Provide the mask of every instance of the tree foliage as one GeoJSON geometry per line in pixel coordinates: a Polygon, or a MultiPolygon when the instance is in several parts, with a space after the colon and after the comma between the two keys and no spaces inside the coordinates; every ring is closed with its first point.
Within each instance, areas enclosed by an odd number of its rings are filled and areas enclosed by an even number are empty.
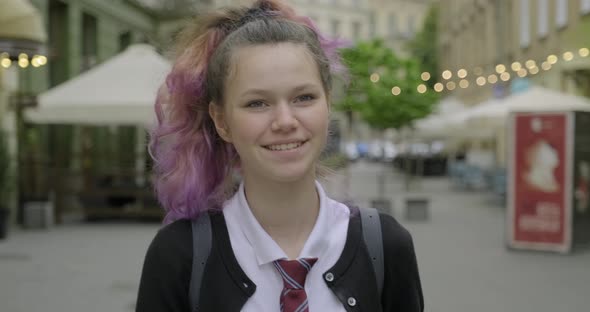
{"type": "Polygon", "coordinates": [[[425,117],[431,112],[433,104],[437,98],[437,94],[430,90],[422,94],[417,91],[417,86],[423,83],[420,78],[421,71],[418,62],[414,59],[401,59],[379,39],[371,41],[358,43],[356,46],[342,50],[343,58],[349,68],[351,76],[350,84],[342,101],[337,104],[338,109],[346,111],[354,111],[359,112],[361,117],[372,127],[378,129],[394,128],[399,129],[410,124],[415,120],[425,117]],[[395,85],[401,89],[401,93],[395,97],[392,93],[392,89],[395,85]],[[372,74],[379,74],[379,80],[375,83],[371,79],[372,74]]]}
{"type": "Polygon", "coordinates": [[[424,20],[422,28],[408,44],[408,48],[413,57],[417,59],[420,65],[420,69],[424,72],[429,72],[432,78],[426,83],[432,88],[436,82],[435,77],[439,77],[438,56],[437,42],[438,38],[438,12],[439,12],[437,4],[433,4],[424,20]]]}

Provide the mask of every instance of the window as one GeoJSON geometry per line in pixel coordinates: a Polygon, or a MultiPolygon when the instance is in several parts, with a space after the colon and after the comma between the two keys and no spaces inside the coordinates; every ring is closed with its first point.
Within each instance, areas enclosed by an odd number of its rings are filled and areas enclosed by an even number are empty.
{"type": "Polygon", "coordinates": [[[119,51],[123,51],[124,50],[130,45],[132,41],[132,37],[131,32],[127,31],[128,32],[124,32],[119,35],[119,51]]]}
{"type": "Polygon", "coordinates": [[[353,40],[357,41],[360,39],[361,39],[362,26],[360,22],[356,21],[352,23],[353,40]]]}
{"type": "Polygon", "coordinates": [[[529,12],[530,6],[529,0],[520,0],[520,46],[524,48],[529,47],[531,39],[530,38],[530,16],[529,12]]]}
{"type": "Polygon", "coordinates": [[[376,36],[376,16],[375,12],[370,12],[369,21],[369,35],[372,39],[373,38],[376,36]]]}
{"type": "Polygon", "coordinates": [[[388,29],[390,37],[395,37],[397,33],[397,19],[395,14],[393,13],[392,12],[389,16],[388,21],[388,29]]]}
{"type": "Polygon", "coordinates": [[[582,14],[585,14],[590,13],[590,0],[580,0],[580,10],[582,14]]]}
{"type": "Polygon", "coordinates": [[[334,18],[331,22],[331,29],[332,35],[339,35],[340,33],[340,21],[335,19],[334,18]]]}
{"type": "Polygon", "coordinates": [[[558,28],[561,28],[566,26],[568,22],[568,0],[556,0],[556,24],[558,28]]]}
{"type": "Polygon", "coordinates": [[[542,38],[547,36],[549,31],[549,21],[548,23],[549,18],[548,13],[549,15],[549,0],[538,0],[538,35],[542,38]]]}
{"type": "Polygon", "coordinates": [[[409,37],[413,37],[415,33],[416,29],[416,23],[415,16],[411,15],[409,15],[407,21],[408,25],[407,26],[407,33],[409,37]]]}
{"type": "Polygon", "coordinates": [[[97,19],[92,15],[88,14],[84,12],[82,15],[82,29],[81,52],[82,59],[81,62],[81,67],[82,71],[89,69],[97,63],[97,56],[98,36],[97,19]]]}

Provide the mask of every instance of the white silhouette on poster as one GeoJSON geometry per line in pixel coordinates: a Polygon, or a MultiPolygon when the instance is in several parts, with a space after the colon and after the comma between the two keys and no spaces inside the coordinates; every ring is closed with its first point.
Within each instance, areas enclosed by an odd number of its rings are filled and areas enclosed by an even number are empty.
{"type": "Polygon", "coordinates": [[[528,170],[524,174],[524,179],[531,188],[548,193],[553,193],[559,191],[560,187],[554,173],[560,162],[557,151],[548,143],[544,140],[539,140],[528,148],[526,152],[528,166],[528,170]]]}

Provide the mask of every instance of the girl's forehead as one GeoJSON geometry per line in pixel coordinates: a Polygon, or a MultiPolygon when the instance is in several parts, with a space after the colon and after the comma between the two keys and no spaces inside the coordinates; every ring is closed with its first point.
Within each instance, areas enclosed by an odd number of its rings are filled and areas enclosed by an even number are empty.
{"type": "Polygon", "coordinates": [[[279,44],[270,44],[252,45],[236,48],[232,56],[232,60],[229,69],[228,78],[227,82],[236,82],[248,85],[257,84],[266,80],[273,79],[286,79],[285,74],[294,79],[308,77],[321,82],[319,68],[313,57],[305,45],[292,43],[281,43],[279,44]]]}

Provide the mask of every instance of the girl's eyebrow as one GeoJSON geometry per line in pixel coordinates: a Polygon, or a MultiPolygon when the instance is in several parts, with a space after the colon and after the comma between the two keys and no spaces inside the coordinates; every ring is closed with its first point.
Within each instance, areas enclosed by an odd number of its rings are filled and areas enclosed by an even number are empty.
{"type": "MultiPolygon", "coordinates": [[[[271,92],[269,90],[254,88],[250,88],[252,89],[248,89],[242,93],[242,96],[253,94],[251,95],[265,95],[271,92]]],[[[316,84],[310,83],[306,83],[299,85],[293,89],[295,93],[296,92],[300,92],[304,90],[309,89],[316,88],[317,86],[316,84]]]]}

